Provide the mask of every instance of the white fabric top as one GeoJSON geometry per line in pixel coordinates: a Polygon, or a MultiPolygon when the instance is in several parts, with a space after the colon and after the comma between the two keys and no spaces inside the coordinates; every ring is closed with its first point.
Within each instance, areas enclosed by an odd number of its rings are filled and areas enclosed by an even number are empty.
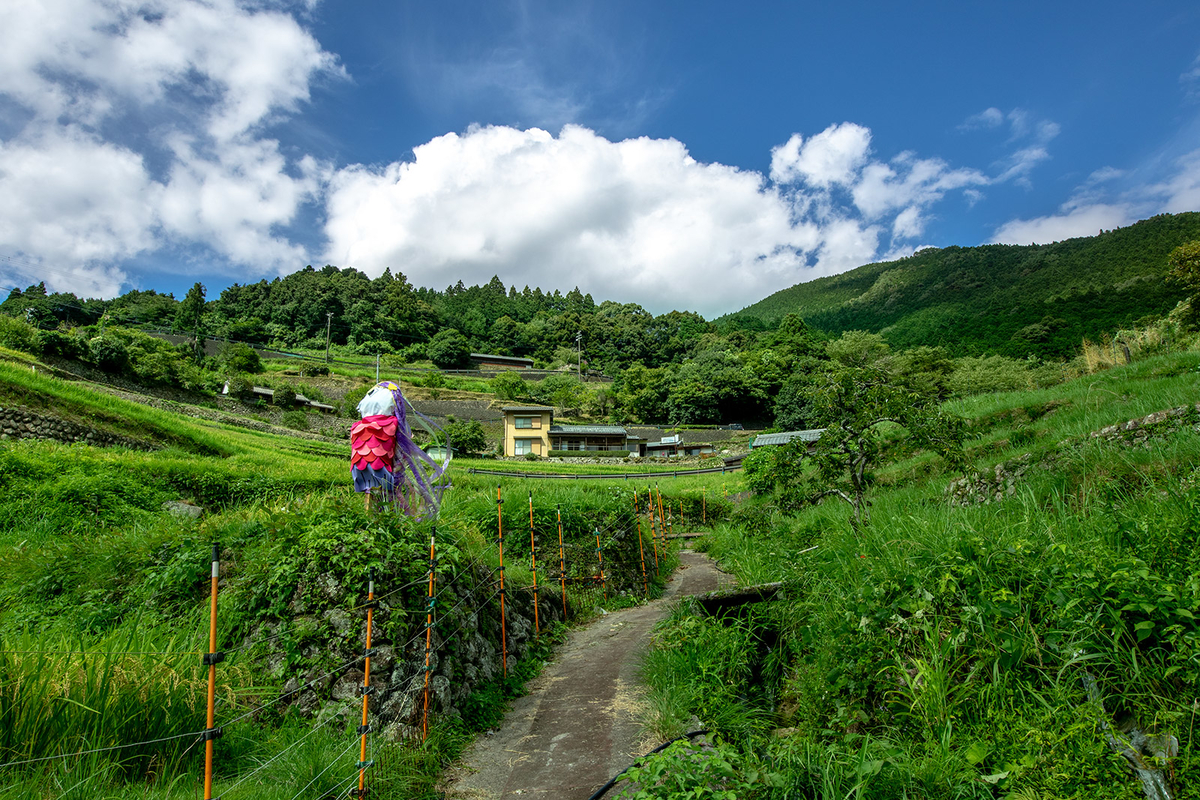
{"type": "Polygon", "coordinates": [[[356,407],[362,417],[374,415],[394,415],[396,411],[394,398],[390,390],[378,386],[371,389],[356,407]]]}

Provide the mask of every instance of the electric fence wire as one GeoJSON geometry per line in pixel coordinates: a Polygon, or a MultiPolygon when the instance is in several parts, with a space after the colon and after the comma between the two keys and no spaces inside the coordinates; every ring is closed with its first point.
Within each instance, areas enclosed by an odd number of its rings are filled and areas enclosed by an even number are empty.
{"type": "Polygon", "coordinates": [[[318,675],[291,691],[282,693],[274,699],[223,723],[219,727],[226,727],[241,721],[301,692],[327,676],[334,675],[354,665],[363,659],[364,655],[357,655],[352,659],[343,663],[332,669],[318,675]]]}
{"type": "MultiPolygon", "coordinates": [[[[326,720],[315,725],[309,732],[268,759],[260,764],[244,776],[239,776],[234,784],[224,789],[224,793],[231,793],[249,779],[286,754],[306,741],[312,736],[338,718],[340,712],[332,712],[326,720]]],[[[344,702],[341,708],[349,709],[353,704],[357,703],[357,698],[344,702]]]]}
{"type": "MultiPolygon", "coordinates": [[[[398,648],[396,652],[402,653],[425,636],[424,626],[420,626],[418,632],[398,648]]],[[[468,599],[474,599],[474,595],[466,595],[460,603],[442,614],[447,616],[459,607],[468,599]]],[[[500,591],[498,590],[480,604],[480,608],[487,605],[490,601],[499,595],[500,591]]],[[[453,641],[453,636],[449,637],[439,635],[441,642],[441,647],[453,641]]],[[[455,632],[455,636],[466,627],[465,623],[455,632]]]]}
{"type": "MultiPolygon", "coordinates": [[[[334,797],[334,800],[341,800],[341,798],[351,796],[359,777],[359,770],[356,768],[350,775],[348,779],[343,779],[338,785],[344,787],[339,789],[337,793],[334,797]]],[[[325,797],[330,796],[326,793],[325,797]]]]}
{"type": "Polygon", "coordinates": [[[198,741],[203,734],[202,730],[144,741],[110,746],[71,753],[0,763],[0,769],[11,767],[94,754],[161,743],[195,736],[198,741]]]}
{"type": "Polygon", "coordinates": [[[92,651],[81,649],[59,650],[12,650],[0,647],[0,656],[7,655],[76,655],[85,657],[96,656],[166,656],[202,656],[208,651],[177,651],[92,651]]]}
{"type": "MultiPolygon", "coordinates": [[[[441,642],[441,647],[453,641],[458,634],[465,630],[469,624],[469,620],[461,625],[450,636],[440,636],[441,642]]],[[[500,595],[501,590],[497,589],[490,597],[483,601],[482,606],[484,606],[500,595]]],[[[410,640],[410,644],[422,635],[423,633],[417,636],[414,640],[410,640]]]]}
{"type": "Polygon", "coordinates": [[[350,745],[339,753],[329,764],[298,792],[290,800],[297,800],[315,783],[327,772],[337,764],[339,760],[355,746],[359,744],[358,740],[353,740],[350,745]]]}

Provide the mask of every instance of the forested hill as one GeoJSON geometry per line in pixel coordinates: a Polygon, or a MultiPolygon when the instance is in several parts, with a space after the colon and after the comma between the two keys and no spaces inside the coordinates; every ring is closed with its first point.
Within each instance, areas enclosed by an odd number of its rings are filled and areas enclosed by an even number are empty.
{"type": "Polygon", "coordinates": [[[870,264],[845,273],[792,286],[717,322],[736,327],[772,326],[787,313],[799,314],[808,324],[835,335],[850,329],[882,333],[894,349],[940,344],[956,355],[991,353],[1021,356],[1033,353],[1053,358],[1074,351],[1083,337],[1096,338],[1129,325],[1146,316],[1166,313],[1187,293],[1163,281],[1168,253],[1182,243],[1200,238],[1200,212],[1156,216],[1121,229],[1047,245],[991,245],[926,249],[898,261],[870,264]]]}

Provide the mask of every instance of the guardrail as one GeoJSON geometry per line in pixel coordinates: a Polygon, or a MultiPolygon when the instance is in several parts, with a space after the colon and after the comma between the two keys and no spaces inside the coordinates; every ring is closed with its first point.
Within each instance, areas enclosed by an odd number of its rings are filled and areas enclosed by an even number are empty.
{"type": "Polygon", "coordinates": [[[515,471],[499,471],[468,468],[468,474],[486,475],[498,477],[577,480],[588,479],[645,479],[669,477],[680,477],[710,474],[725,474],[742,468],[740,463],[735,465],[698,469],[665,471],[641,473],[560,474],[554,473],[538,473],[515,471]]]}

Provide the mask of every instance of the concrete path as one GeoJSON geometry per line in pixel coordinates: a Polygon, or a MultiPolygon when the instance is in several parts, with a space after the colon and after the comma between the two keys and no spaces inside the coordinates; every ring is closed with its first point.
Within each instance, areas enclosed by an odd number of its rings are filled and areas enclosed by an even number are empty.
{"type": "Polygon", "coordinates": [[[516,700],[497,732],[481,735],[447,776],[445,797],[455,800],[498,800],[502,798],[535,798],[539,800],[584,800],[638,757],[660,743],[644,738],[638,715],[641,693],[638,677],[640,659],[655,624],[666,615],[674,599],[708,591],[733,582],[732,577],[719,571],[706,555],[684,549],[680,554],[681,565],[661,598],[639,607],[611,613],[572,633],[542,674],[529,685],[529,694],[516,700]]]}

